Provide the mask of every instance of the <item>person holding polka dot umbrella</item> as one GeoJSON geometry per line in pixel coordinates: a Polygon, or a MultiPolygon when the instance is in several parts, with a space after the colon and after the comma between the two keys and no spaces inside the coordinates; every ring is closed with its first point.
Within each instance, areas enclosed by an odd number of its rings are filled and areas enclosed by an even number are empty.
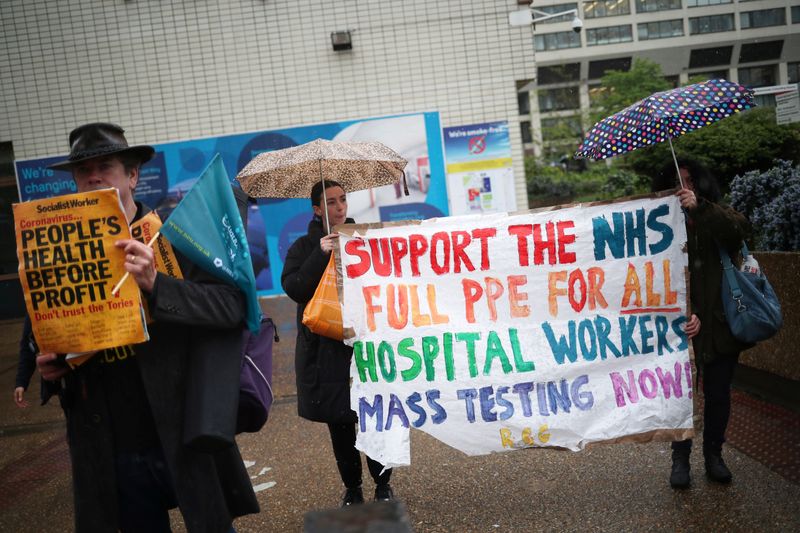
{"type": "MultiPolygon", "coordinates": [[[[722,276],[720,248],[735,256],[751,226],[744,216],[722,203],[718,183],[709,171],[697,162],[676,157],[671,139],[697,129],[754,106],[752,90],[722,79],[704,82],[654,94],[599,122],[588,133],[576,156],[594,159],[603,159],[666,140],[670,143],[673,162],[667,165],[652,179],[652,191],[658,191],[681,185],[677,193],[687,221],[687,248],[690,277],[690,299],[692,311],[685,324],[685,333],[692,341],[695,363],[703,384],[703,453],[707,477],[714,482],[725,484],[732,482],[732,474],[722,458],[722,450],[730,414],[730,387],[740,352],[748,347],[734,338],[724,318],[720,288],[722,276]]],[[[672,442],[672,466],[668,483],[675,489],[686,489],[691,485],[690,466],[692,439],[672,442]]]]}

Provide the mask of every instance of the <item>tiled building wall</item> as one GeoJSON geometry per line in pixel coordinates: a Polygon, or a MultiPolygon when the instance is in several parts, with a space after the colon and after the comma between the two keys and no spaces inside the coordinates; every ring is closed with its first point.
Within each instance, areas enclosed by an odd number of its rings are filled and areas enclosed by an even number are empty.
{"type": "Polygon", "coordinates": [[[17,159],[64,153],[68,130],[86,121],[109,120],[125,126],[131,143],[151,143],[364,117],[434,110],[440,111],[443,127],[497,120],[509,120],[520,210],[527,206],[517,107],[515,79],[531,78],[533,55],[530,29],[509,27],[508,12],[519,9],[516,0],[171,0],[2,0],[0,8],[0,141],[12,141],[17,159]],[[329,33],[339,30],[352,31],[353,50],[333,52],[329,33]]]}

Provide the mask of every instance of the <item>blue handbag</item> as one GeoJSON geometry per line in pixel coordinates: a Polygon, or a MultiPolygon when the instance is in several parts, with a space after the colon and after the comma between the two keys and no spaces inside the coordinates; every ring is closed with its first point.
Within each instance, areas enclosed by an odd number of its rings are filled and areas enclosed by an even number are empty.
{"type": "Polygon", "coordinates": [[[727,322],[735,338],[743,342],[752,344],[768,339],[776,334],[781,327],[783,321],[780,303],[772,287],[749,253],[747,246],[743,243],[741,251],[746,264],[755,264],[754,268],[747,268],[743,271],[736,268],[725,250],[718,245],[724,274],[722,279],[721,290],[724,311],[727,322]]]}

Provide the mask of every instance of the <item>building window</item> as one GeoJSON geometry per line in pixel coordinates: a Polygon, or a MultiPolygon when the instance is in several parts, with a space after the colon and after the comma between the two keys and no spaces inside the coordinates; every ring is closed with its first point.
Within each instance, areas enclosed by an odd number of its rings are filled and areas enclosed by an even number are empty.
{"type": "Polygon", "coordinates": [[[729,69],[722,69],[724,70],[719,70],[699,72],[689,73],[689,83],[697,83],[715,79],[729,79],[729,69]]]}
{"type": "Polygon", "coordinates": [[[791,9],[791,20],[792,24],[800,23],[800,6],[792,6],[791,9]]]}
{"type": "Polygon", "coordinates": [[[583,3],[584,18],[589,19],[630,14],[630,5],[629,0],[591,0],[583,3]]]}
{"type": "Polygon", "coordinates": [[[682,8],[681,0],[636,0],[636,9],[637,13],[655,12],[678,9],[682,8]]]}
{"type": "Polygon", "coordinates": [[[588,29],[586,32],[587,42],[587,46],[592,46],[626,42],[632,41],[632,29],[631,25],[620,25],[618,26],[613,26],[588,29]]]}
{"type": "Polygon", "coordinates": [[[738,72],[739,83],[748,87],[758,87],[774,85],[776,84],[777,76],[776,74],[777,70],[776,65],[766,65],[757,67],[739,68],[738,72]]]}
{"type": "Polygon", "coordinates": [[[532,143],[533,141],[531,126],[531,121],[522,121],[520,123],[522,143],[526,144],[527,143],[532,143]]]}
{"type": "Polygon", "coordinates": [[[546,51],[570,48],[576,48],[581,46],[580,34],[570,31],[558,32],[543,34],[535,34],[535,51],[546,51]]]}
{"type": "Polygon", "coordinates": [[[732,3],[732,0],[687,0],[687,6],[691,8],[694,7],[701,7],[713,5],[726,4],[732,3]]]}
{"type": "Polygon", "coordinates": [[[520,115],[530,115],[530,96],[528,91],[524,91],[522,92],[518,92],[518,111],[520,115]]]}
{"type": "Polygon", "coordinates": [[[632,61],[632,57],[618,57],[620,58],[615,58],[603,60],[590,61],[588,77],[590,79],[598,79],[603,77],[608,72],[614,70],[626,72],[630,70],[632,61]]]}
{"type": "Polygon", "coordinates": [[[537,92],[540,112],[556,111],[570,109],[579,109],[580,105],[579,94],[579,87],[570,87],[547,89],[539,89],[537,92]]]}
{"type": "Polygon", "coordinates": [[[722,15],[716,15],[700,17],[694,17],[689,19],[690,27],[690,35],[703,34],[730,31],[735,29],[733,14],[724,14],[722,15]]]}
{"type": "Polygon", "coordinates": [[[721,47],[716,47],[697,49],[692,49],[690,55],[689,68],[704,68],[722,65],[729,65],[731,61],[733,46],[723,46],[721,47]]]}
{"type": "Polygon", "coordinates": [[[569,64],[552,65],[539,67],[537,73],[537,81],[539,85],[548,85],[571,82],[576,82],[580,81],[580,63],[567,63],[569,64]]]}
{"type": "Polygon", "coordinates": [[[800,62],[793,62],[787,64],[788,83],[796,83],[800,82],[800,62]]]}
{"type": "Polygon", "coordinates": [[[785,8],[777,8],[775,9],[768,9],[743,12],[740,15],[740,19],[741,29],[757,28],[782,25],[786,25],[785,8]]]}
{"type": "MultiPolygon", "coordinates": [[[[577,10],[578,4],[576,3],[562,3],[564,4],[559,4],[547,6],[541,6],[535,5],[534,8],[538,11],[548,14],[555,14],[570,10],[577,10]]],[[[562,16],[556,17],[539,22],[536,24],[546,24],[570,21],[574,18],[574,14],[567,14],[562,16]]],[[[534,17],[540,16],[535,14],[534,13],[534,17]]]]}
{"type": "MultiPolygon", "coordinates": [[[[20,200],[15,177],[14,164],[14,153],[12,141],[0,142],[0,274],[18,274],[18,263],[16,253],[16,247],[12,205],[20,200]]],[[[0,318],[5,319],[24,316],[24,302],[20,291],[19,298],[10,291],[4,291],[4,304],[0,318]]]]}
{"type": "Polygon", "coordinates": [[[755,42],[747,43],[743,43],[740,48],[739,63],[760,62],[771,60],[779,60],[782,54],[783,40],[769,41],[755,40],[755,42]]]}
{"type": "Polygon", "coordinates": [[[638,36],[639,40],[649,40],[674,37],[683,36],[683,19],[675,19],[673,20],[668,20],[638,24],[638,36]]]}
{"type": "Polygon", "coordinates": [[[565,164],[569,162],[583,135],[580,116],[566,116],[568,117],[550,118],[541,119],[541,130],[543,142],[542,156],[546,160],[555,161],[559,161],[565,164]]]}
{"type": "Polygon", "coordinates": [[[558,141],[571,141],[582,138],[583,134],[580,117],[578,116],[567,116],[569,117],[547,118],[541,119],[541,129],[543,141],[547,142],[558,141]]]}
{"type": "Polygon", "coordinates": [[[669,76],[664,76],[664,80],[672,87],[670,88],[676,88],[680,86],[680,76],[678,75],[671,75],[669,76]]]}
{"type": "Polygon", "coordinates": [[[593,83],[588,85],[588,91],[590,108],[596,108],[600,103],[604,97],[608,90],[608,89],[600,84],[593,83]]]}

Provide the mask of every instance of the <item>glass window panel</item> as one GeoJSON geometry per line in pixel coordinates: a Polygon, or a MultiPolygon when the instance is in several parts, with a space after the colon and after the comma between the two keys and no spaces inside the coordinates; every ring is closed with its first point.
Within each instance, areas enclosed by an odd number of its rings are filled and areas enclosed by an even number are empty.
{"type": "MultiPolygon", "coordinates": [[[[542,6],[534,5],[534,10],[548,14],[555,14],[570,10],[577,10],[578,4],[576,3],[564,3],[548,6],[542,6]]],[[[570,21],[574,18],[574,14],[567,14],[562,16],[556,17],[539,22],[536,24],[545,24],[570,21]]],[[[539,16],[539,14],[534,14],[534,18],[539,16]]]]}
{"type": "Polygon", "coordinates": [[[631,67],[632,59],[631,57],[622,57],[613,59],[590,61],[589,66],[589,79],[598,79],[603,77],[608,72],[612,70],[625,71],[629,71],[631,67]]]}
{"type": "Polygon", "coordinates": [[[630,14],[630,4],[629,0],[591,0],[583,3],[583,7],[584,17],[588,19],[614,16],[630,14]]]}
{"type": "Polygon", "coordinates": [[[726,4],[732,3],[732,0],[687,0],[687,7],[701,7],[713,5],[726,4]]]}
{"type": "Polygon", "coordinates": [[[781,58],[784,40],[767,41],[759,40],[748,43],[743,43],[740,48],[739,63],[757,62],[761,62],[769,60],[777,60],[781,58]]]}
{"type": "Polygon", "coordinates": [[[567,116],[569,117],[547,118],[541,119],[541,128],[542,136],[544,141],[562,140],[580,139],[583,135],[580,116],[567,116]]]}
{"type": "Polygon", "coordinates": [[[778,8],[774,9],[770,9],[742,12],[740,15],[741,29],[756,28],[783,25],[786,23],[786,13],[784,8],[778,8]]]}
{"type": "Polygon", "coordinates": [[[569,87],[549,89],[539,89],[537,93],[540,111],[541,112],[553,111],[569,109],[577,109],[580,107],[579,96],[579,89],[576,85],[575,87],[569,87]]]}
{"type": "Polygon", "coordinates": [[[735,29],[733,14],[723,14],[701,17],[694,17],[689,19],[690,25],[690,35],[732,31],[735,29]]]}
{"type": "Polygon", "coordinates": [[[675,37],[683,35],[683,19],[675,19],[673,20],[657,21],[653,22],[638,24],[638,36],[639,40],[648,40],[675,37]]]}
{"type": "Polygon", "coordinates": [[[588,89],[590,107],[596,107],[604,96],[608,89],[598,84],[589,84],[588,89]]]}
{"type": "Polygon", "coordinates": [[[777,65],[767,65],[765,66],[751,67],[738,69],[739,84],[749,87],[757,87],[775,85],[777,78],[777,65]]]}
{"type": "Polygon", "coordinates": [[[721,70],[708,71],[689,73],[689,79],[691,83],[693,83],[716,79],[729,79],[729,72],[726,68],[721,70]]]}
{"type": "Polygon", "coordinates": [[[793,62],[787,64],[787,68],[788,80],[789,83],[796,83],[800,82],[800,62],[793,62]]]}
{"type": "Polygon", "coordinates": [[[530,97],[528,91],[524,91],[522,92],[518,92],[518,113],[521,115],[526,115],[530,114],[530,97]]]}
{"type": "Polygon", "coordinates": [[[697,49],[691,49],[690,56],[689,68],[703,68],[721,65],[729,65],[731,61],[733,46],[724,46],[720,47],[716,47],[697,49]]]}
{"type": "Polygon", "coordinates": [[[791,9],[791,20],[792,24],[799,23],[800,23],[800,6],[792,6],[791,9]]]}
{"type": "Polygon", "coordinates": [[[668,10],[681,9],[682,7],[681,0],[636,0],[636,9],[637,13],[655,12],[668,10]]]}
{"type": "Polygon", "coordinates": [[[544,85],[571,82],[576,82],[580,80],[580,63],[567,63],[569,64],[552,65],[539,67],[537,73],[537,81],[539,85],[544,85]]]}
{"type": "Polygon", "coordinates": [[[545,51],[569,48],[575,48],[581,46],[580,34],[570,31],[558,32],[543,34],[535,34],[535,49],[538,51],[545,51]]]}
{"type": "Polygon", "coordinates": [[[522,121],[520,123],[522,142],[525,143],[529,143],[533,142],[531,127],[531,121],[522,121]]]}
{"type": "Polygon", "coordinates": [[[588,29],[586,32],[587,42],[587,46],[611,44],[632,41],[632,29],[631,25],[622,25],[618,26],[614,26],[588,29]]]}

